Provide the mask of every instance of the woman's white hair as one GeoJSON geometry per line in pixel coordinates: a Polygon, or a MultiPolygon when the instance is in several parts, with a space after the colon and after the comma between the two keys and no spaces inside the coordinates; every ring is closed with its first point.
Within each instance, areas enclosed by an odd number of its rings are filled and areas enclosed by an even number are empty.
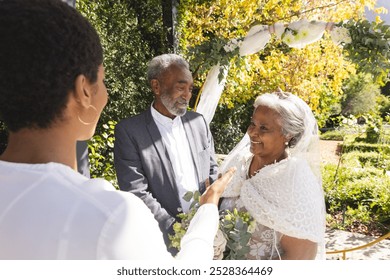
{"type": "Polygon", "coordinates": [[[301,139],[304,134],[306,129],[312,129],[306,126],[314,124],[307,123],[308,117],[307,115],[308,113],[312,115],[311,110],[305,102],[297,96],[287,92],[278,91],[280,92],[266,93],[261,95],[257,97],[254,103],[255,110],[259,106],[264,106],[269,108],[275,111],[280,117],[281,125],[282,129],[282,133],[289,141],[289,147],[292,148],[296,146],[301,139]]]}
{"type": "MultiPolygon", "coordinates": [[[[279,91],[272,93],[265,93],[256,98],[254,103],[255,111],[258,106],[264,106],[270,108],[279,114],[282,128],[282,133],[289,141],[289,156],[304,159],[308,162],[319,183],[322,184],[321,178],[318,129],[317,123],[310,107],[300,98],[293,94],[279,91]]],[[[246,151],[249,152],[250,138],[247,132],[241,140],[229,154],[225,159],[220,168],[222,172],[227,170],[226,167],[239,155],[245,154],[246,151]]]]}

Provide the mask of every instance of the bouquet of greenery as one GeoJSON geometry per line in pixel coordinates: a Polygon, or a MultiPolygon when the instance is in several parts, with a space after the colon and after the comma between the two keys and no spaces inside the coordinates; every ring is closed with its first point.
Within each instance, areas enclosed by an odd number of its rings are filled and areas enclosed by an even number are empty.
{"type": "Polygon", "coordinates": [[[170,235],[170,233],[168,236],[171,242],[170,247],[176,248],[176,249],[180,250],[180,243],[182,238],[185,234],[188,228],[191,221],[199,207],[199,199],[200,195],[199,191],[194,191],[196,192],[188,192],[184,195],[183,199],[188,202],[192,200],[194,200],[193,201],[190,206],[190,211],[187,213],[182,213],[178,214],[178,219],[179,217],[180,222],[177,222],[173,225],[174,235],[170,235]]]}
{"type": "MultiPolygon", "coordinates": [[[[235,210],[231,211],[227,210],[220,211],[219,235],[222,231],[223,237],[227,242],[216,241],[220,238],[217,233],[214,246],[215,254],[215,259],[236,260],[244,259],[245,255],[249,252],[249,248],[248,243],[252,234],[255,229],[256,224],[254,220],[248,212],[235,210]],[[219,257],[221,250],[224,254],[219,257]]],[[[171,242],[170,246],[180,250],[180,241],[185,234],[193,217],[199,207],[199,200],[200,194],[197,190],[195,193],[187,192],[184,197],[187,202],[193,200],[190,209],[189,213],[180,213],[178,216],[181,222],[176,222],[173,226],[174,234],[168,236],[171,242]]]]}
{"type": "Polygon", "coordinates": [[[252,234],[254,232],[256,224],[254,220],[247,211],[238,211],[236,208],[232,211],[226,210],[222,211],[221,215],[220,224],[220,229],[223,233],[227,240],[226,248],[223,259],[230,260],[240,260],[245,259],[245,255],[249,252],[250,249],[248,244],[252,234]]]}

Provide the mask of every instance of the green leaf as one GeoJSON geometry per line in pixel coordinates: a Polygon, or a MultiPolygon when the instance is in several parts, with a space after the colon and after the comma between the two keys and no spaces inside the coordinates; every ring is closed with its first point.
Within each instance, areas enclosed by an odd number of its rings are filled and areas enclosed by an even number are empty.
{"type": "Polygon", "coordinates": [[[188,202],[193,198],[193,192],[189,191],[185,193],[183,197],[184,200],[188,202]]]}

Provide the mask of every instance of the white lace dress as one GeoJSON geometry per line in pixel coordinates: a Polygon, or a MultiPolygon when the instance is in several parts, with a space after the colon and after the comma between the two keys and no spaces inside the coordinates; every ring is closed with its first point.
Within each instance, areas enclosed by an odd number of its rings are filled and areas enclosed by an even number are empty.
{"type": "Polygon", "coordinates": [[[319,247],[317,259],[324,259],[325,209],[324,197],[321,184],[311,171],[310,167],[304,160],[292,157],[283,160],[277,163],[263,167],[255,176],[247,179],[248,169],[251,159],[251,155],[239,156],[231,162],[230,166],[237,166],[237,173],[223,194],[224,199],[221,208],[235,208],[247,210],[256,221],[256,229],[249,242],[250,252],[246,255],[247,259],[280,259],[283,252],[280,244],[281,236],[286,235],[301,239],[307,239],[317,243],[319,247]]]}

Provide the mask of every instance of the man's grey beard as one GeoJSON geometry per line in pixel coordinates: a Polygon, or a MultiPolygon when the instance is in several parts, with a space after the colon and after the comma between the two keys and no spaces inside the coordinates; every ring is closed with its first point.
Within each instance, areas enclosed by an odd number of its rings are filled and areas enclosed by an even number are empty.
{"type": "MultiPolygon", "coordinates": [[[[175,103],[173,100],[168,94],[164,93],[162,94],[161,95],[161,101],[162,103],[171,114],[177,116],[183,116],[187,112],[187,108],[183,108],[185,109],[175,107],[175,103]]],[[[188,106],[188,102],[187,101],[183,101],[187,103],[186,107],[188,106]]]]}

